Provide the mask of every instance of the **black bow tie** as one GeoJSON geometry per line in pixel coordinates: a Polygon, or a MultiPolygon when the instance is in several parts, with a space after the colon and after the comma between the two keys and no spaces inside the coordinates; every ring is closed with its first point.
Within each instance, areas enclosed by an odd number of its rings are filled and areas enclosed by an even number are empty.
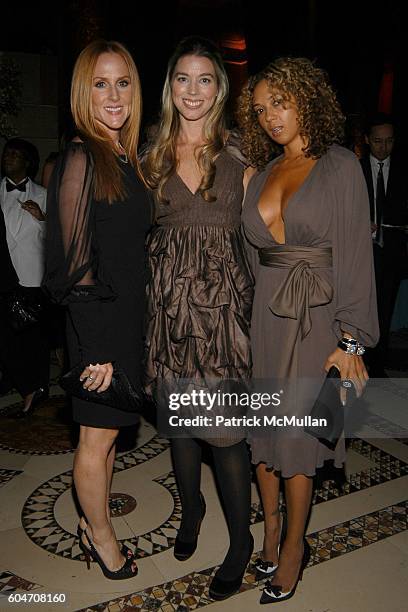
{"type": "Polygon", "coordinates": [[[16,185],[7,179],[6,180],[6,188],[7,192],[10,192],[16,189],[22,192],[26,192],[26,184],[28,180],[27,177],[25,180],[16,185]]]}

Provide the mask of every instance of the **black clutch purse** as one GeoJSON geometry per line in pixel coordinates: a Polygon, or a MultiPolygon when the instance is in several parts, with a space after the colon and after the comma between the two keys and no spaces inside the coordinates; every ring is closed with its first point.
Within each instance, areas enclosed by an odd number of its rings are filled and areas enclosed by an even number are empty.
{"type": "Polygon", "coordinates": [[[122,411],[132,413],[139,412],[143,405],[144,401],[143,395],[135,390],[132,386],[124,370],[113,363],[113,371],[111,383],[108,389],[99,393],[95,390],[89,391],[83,388],[83,381],[80,380],[80,375],[86,367],[84,364],[79,364],[60,378],[59,383],[66,393],[83,400],[111,406],[122,411]]]}
{"type": "Polygon", "coordinates": [[[318,439],[323,444],[332,450],[334,450],[341,435],[344,428],[344,408],[341,402],[340,395],[341,379],[339,370],[332,365],[328,373],[310,414],[311,419],[311,423],[316,419],[324,419],[327,424],[321,425],[308,425],[304,427],[304,431],[318,439]]]}

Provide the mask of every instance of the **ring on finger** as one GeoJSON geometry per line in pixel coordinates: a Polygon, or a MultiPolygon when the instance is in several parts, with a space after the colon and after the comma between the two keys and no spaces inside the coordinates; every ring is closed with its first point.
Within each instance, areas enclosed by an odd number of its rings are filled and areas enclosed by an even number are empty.
{"type": "Polygon", "coordinates": [[[354,384],[352,380],[348,379],[346,379],[341,382],[342,387],[347,388],[345,389],[350,389],[353,385],[354,384]]]}
{"type": "Polygon", "coordinates": [[[90,374],[87,378],[92,381],[93,379],[94,381],[94,377],[91,375],[90,374]]]}

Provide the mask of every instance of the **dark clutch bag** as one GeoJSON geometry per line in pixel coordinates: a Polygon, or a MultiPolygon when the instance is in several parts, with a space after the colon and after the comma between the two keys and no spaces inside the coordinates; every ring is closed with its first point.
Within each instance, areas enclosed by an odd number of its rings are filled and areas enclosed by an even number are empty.
{"type": "Polygon", "coordinates": [[[38,323],[43,312],[43,305],[38,301],[29,300],[24,294],[16,290],[6,299],[8,319],[11,326],[16,332],[20,332],[38,323]]]}
{"type": "Polygon", "coordinates": [[[341,402],[340,395],[340,387],[341,379],[339,370],[333,366],[328,373],[310,414],[311,419],[325,419],[328,424],[323,426],[317,425],[304,426],[304,431],[318,439],[323,444],[330,449],[334,450],[341,435],[344,428],[344,408],[341,402]]]}
{"type": "Polygon", "coordinates": [[[137,392],[132,386],[124,370],[114,364],[111,384],[107,390],[99,393],[95,390],[89,391],[83,388],[83,381],[81,382],[79,377],[86,366],[82,364],[79,364],[62,376],[59,381],[60,385],[68,394],[83,400],[111,406],[122,411],[130,413],[140,412],[144,402],[142,394],[137,392]]]}

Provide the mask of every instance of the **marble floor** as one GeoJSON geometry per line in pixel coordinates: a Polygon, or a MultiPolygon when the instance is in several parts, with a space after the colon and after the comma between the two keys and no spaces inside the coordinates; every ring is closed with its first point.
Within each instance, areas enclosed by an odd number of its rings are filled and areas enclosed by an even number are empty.
{"type": "MultiPolygon", "coordinates": [[[[57,372],[54,364],[51,397],[29,419],[17,421],[12,417],[20,398],[12,392],[0,399],[0,611],[12,609],[122,612],[131,610],[186,611],[207,607],[212,611],[246,612],[259,609],[260,585],[254,579],[253,562],[262,545],[263,524],[257,489],[253,483],[251,527],[255,540],[255,551],[238,594],[223,602],[213,602],[208,595],[208,585],[228,546],[227,530],[210,466],[204,462],[202,470],[202,490],[208,505],[196,553],[186,562],[178,562],[171,553],[180,519],[180,501],[172,470],[168,440],[160,437],[150,423],[143,421],[137,433],[129,432],[116,459],[111,508],[117,537],[138,554],[139,575],[133,579],[117,582],[107,581],[94,563],[88,572],[76,536],[77,514],[71,488],[73,450],[76,437],[68,418],[65,398],[57,383],[57,372]]],[[[408,436],[391,438],[383,432],[392,430],[392,422],[381,416],[371,422],[363,437],[351,440],[347,452],[346,481],[338,488],[329,473],[321,477],[313,497],[313,510],[307,532],[312,557],[294,598],[280,605],[280,609],[293,612],[400,612],[407,609],[408,593],[408,436]]],[[[401,373],[380,389],[374,385],[370,390],[408,406],[408,379],[401,373]]]]}

